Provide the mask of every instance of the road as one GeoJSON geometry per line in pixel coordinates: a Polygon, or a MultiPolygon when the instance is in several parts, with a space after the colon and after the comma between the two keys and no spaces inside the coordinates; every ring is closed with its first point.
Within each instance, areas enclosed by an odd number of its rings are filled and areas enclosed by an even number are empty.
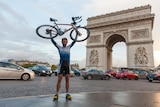
{"type": "MultiPolygon", "coordinates": [[[[134,80],[127,80],[115,79],[113,78],[109,80],[85,80],[81,78],[83,77],[71,77],[70,82],[70,91],[71,93],[86,92],[96,92],[121,91],[159,91],[160,89],[160,82],[156,82],[152,83],[144,79],[134,80]]],[[[52,77],[42,76],[37,76],[33,79],[35,80],[26,81],[20,80],[0,80],[0,99],[7,98],[17,97],[30,96],[44,95],[53,94],[56,92],[56,85],[57,77],[53,75],[52,77]]],[[[60,93],[64,93],[65,91],[65,80],[64,77],[62,81],[60,93]]]]}

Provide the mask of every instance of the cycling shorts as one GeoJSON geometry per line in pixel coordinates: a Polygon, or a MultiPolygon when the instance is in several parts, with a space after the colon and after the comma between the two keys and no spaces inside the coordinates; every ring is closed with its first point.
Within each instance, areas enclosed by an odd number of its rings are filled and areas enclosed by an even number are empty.
{"type": "Polygon", "coordinates": [[[70,74],[70,72],[69,65],[67,61],[63,61],[61,67],[60,65],[60,70],[58,74],[64,74],[62,75],[70,74]]]}

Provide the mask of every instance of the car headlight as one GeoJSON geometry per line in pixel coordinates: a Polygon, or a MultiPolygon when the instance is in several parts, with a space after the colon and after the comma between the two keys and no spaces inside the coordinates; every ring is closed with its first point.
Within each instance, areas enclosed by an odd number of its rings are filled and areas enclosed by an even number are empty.
{"type": "Polygon", "coordinates": [[[43,73],[46,73],[46,71],[42,70],[43,73]]]}

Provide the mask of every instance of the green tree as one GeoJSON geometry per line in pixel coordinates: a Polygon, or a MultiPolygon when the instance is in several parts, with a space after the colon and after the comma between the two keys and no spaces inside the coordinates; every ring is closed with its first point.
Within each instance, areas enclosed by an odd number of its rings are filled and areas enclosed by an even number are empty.
{"type": "Polygon", "coordinates": [[[56,70],[57,68],[57,66],[53,64],[51,67],[51,70],[56,70]]]}
{"type": "Polygon", "coordinates": [[[25,64],[21,65],[22,67],[27,68],[32,67],[36,64],[25,64]]]}
{"type": "Polygon", "coordinates": [[[85,69],[87,68],[83,68],[79,70],[84,71],[87,70],[85,69]]]}

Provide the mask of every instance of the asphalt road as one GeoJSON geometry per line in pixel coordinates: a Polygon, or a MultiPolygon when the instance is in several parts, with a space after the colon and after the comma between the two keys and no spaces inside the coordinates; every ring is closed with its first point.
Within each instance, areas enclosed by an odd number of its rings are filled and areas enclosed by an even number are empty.
{"type": "MultiPolygon", "coordinates": [[[[81,78],[83,77],[71,77],[70,82],[70,91],[71,93],[86,92],[105,92],[112,91],[110,92],[119,91],[159,91],[160,89],[160,82],[156,82],[156,81],[152,83],[147,80],[143,79],[135,80],[125,80],[113,79],[115,78],[108,80],[85,80],[81,78]]],[[[7,98],[17,97],[30,96],[44,95],[53,94],[56,92],[56,85],[57,77],[53,75],[52,77],[44,76],[37,76],[33,79],[35,80],[26,81],[20,80],[0,80],[0,99],[7,98]]],[[[65,92],[65,79],[64,77],[61,85],[61,89],[60,92],[63,93],[65,92]]]]}

